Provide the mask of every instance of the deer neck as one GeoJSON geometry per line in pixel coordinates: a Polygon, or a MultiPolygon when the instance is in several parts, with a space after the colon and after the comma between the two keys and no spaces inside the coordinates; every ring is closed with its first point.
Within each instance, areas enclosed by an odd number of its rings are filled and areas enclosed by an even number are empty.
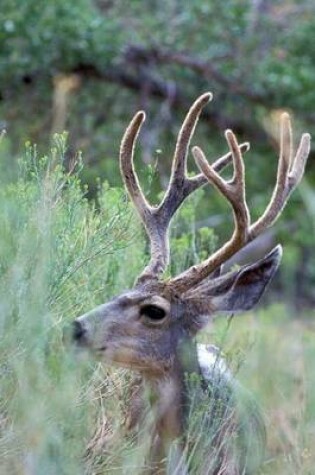
{"type": "Polygon", "coordinates": [[[202,375],[198,360],[197,345],[188,337],[180,340],[172,363],[167,370],[157,377],[149,378],[145,378],[149,390],[151,406],[155,414],[156,431],[163,441],[167,444],[176,439],[182,438],[185,431],[186,420],[189,406],[189,397],[188,393],[187,382],[192,374],[202,375]]]}

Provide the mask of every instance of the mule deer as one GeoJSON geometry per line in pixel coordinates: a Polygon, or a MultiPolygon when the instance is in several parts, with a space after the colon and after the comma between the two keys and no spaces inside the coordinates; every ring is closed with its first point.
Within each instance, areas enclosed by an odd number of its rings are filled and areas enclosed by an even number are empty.
{"type": "Polygon", "coordinates": [[[201,173],[193,177],[187,175],[187,152],[199,115],[212,96],[208,92],[199,97],[188,112],[178,136],[172,167],[170,183],[160,204],[156,207],[149,204],[142,192],[133,164],[134,146],[146,114],[140,111],[134,116],[123,137],[120,150],[120,165],[122,176],[131,199],[143,223],[150,241],[151,259],[137,280],[133,289],[125,292],[75,320],[73,326],[73,337],[78,346],[86,347],[105,360],[140,372],[142,382],[134,392],[128,429],[133,430],[141,419],[141,397],[151,391],[150,403],[154,416],[154,426],[151,431],[151,448],[146,470],[150,473],[160,474],[167,473],[230,474],[256,473],[259,449],[264,440],[264,426],[254,405],[251,401],[245,411],[240,411],[237,400],[238,386],[215,347],[197,344],[194,339],[197,333],[212,320],[216,312],[234,312],[248,310],[256,304],[278,268],[282,252],[280,244],[259,261],[220,276],[221,265],[243,247],[271,226],[280,215],[291,193],[301,180],[310,148],[310,137],[307,133],[302,136],[297,152],[293,154],[291,125],[289,116],[284,113],[281,120],[280,151],[276,184],[270,202],[261,217],[252,224],[245,194],[245,173],[242,152],[250,148],[247,143],[240,145],[231,130],[226,131],[225,136],[230,152],[210,165],[200,147],[193,147],[192,153],[201,173]],[[163,274],[169,262],[169,226],[173,215],[187,197],[207,182],[211,183],[227,200],[233,211],[235,230],[229,241],[205,260],[170,279],[163,279],[163,274]],[[232,161],[234,170],[233,177],[227,181],[218,173],[232,161]]]}

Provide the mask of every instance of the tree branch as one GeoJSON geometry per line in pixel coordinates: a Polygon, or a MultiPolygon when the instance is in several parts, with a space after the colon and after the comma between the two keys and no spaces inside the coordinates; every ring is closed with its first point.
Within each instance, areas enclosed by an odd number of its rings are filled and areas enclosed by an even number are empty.
{"type": "MultiPolygon", "coordinates": [[[[174,109],[186,110],[189,108],[192,99],[184,94],[178,85],[170,82],[161,80],[148,75],[144,75],[142,69],[141,74],[127,72],[125,67],[112,67],[101,70],[92,64],[82,63],[71,71],[85,78],[91,78],[118,84],[135,91],[140,91],[145,87],[148,94],[159,99],[167,99],[174,109]]],[[[250,123],[245,121],[242,117],[234,118],[224,116],[221,111],[215,110],[209,108],[201,115],[201,120],[212,123],[217,128],[221,130],[228,127],[233,129],[237,133],[241,134],[245,132],[253,136],[257,137],[257,127],[250,123]]]]}
{"type": "Polygon", "coordinates": [[[206,62],[182,52],[174,52],[156,48],[147,49],[141,46],[132,45],[127,48],[125,55],[127,62],[140,63],[144,63],[151,64],[152,62],[159,63],[176,64],[190,68],[200,74],[205,78],[209,80],[210,79],[215,81],[232,93],[240,95],[251,101],[256,103],[265,104],[267,99],[265,95],[262,95],[250,89],[244,87],[238,82],[232,80],[223,74],[213,65],[211,61],[206,62]]]}

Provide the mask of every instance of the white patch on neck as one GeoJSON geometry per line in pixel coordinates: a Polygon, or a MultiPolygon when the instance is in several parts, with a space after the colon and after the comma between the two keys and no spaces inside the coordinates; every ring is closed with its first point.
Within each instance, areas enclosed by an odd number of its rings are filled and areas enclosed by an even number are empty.
{"type": "Polygon", "coordinates": [[[214,376],[222,376],[227,379],[232,379],[231,373],[227,366],[225,361],[220,355],[220,349],[213,345],[197,344],[197,350],[198,360],[203,377],[207,380],[212,380],[214,376]]]}

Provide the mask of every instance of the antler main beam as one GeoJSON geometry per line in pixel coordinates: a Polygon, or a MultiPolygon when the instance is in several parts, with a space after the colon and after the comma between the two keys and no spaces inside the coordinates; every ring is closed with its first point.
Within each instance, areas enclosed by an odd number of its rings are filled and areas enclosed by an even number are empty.
{"type": "MultiPolygon", "coordinates": [[[[151,206],[146,199],[141,189],[133,163],[134,148],[141,126],[145,119],[145,114],[141,111],[134,116],[123,137],[120,150],[120,161],[121,173],[130,197],[134,204],[144,225],[150,241],[151,259],[148,265],[137,280],[142,282],[148,279],[157,279],[167,266],[169,261],[169,238],[168,233],[169,225],[173,216],[184,200],[194,191],[207,183],[207,179],[203,172],[193,177],[187,177],[187,158],[190,142],[202,109],[212,98],[212,93],[205,93],[196,100],[190,109],[183,123],[179,133],[174,154],[170,181],[162,202],[156,207],[151,206]]],[[[212,167],[215,172],[220,172],[225,166],[231,162],[233,155],[231,151],[214,162],[212,167]]],[[[246,152],[249,148],[248,142],[238,146],[246,152]]]]}
{"type": "Polygon", "coordinates": [[[310,135],[306,133],[302,135],[298,149],[294,156],[293,149],[293,144],[290,118],[288,114],[283,114],[281,119],[280,150],[276,183],[272,197],[264,213],[255,223],[251,224],[249,211],[246,200],[245,187],[245,172],[241,149],[234,134],[229,130],[224,133],[233,158],[234,174],[232,180],[226,181],[220,176],[215,168],[208,163],[202,150],[198,147],[193,147],[193,154],[197,165],[209,182],[215,186],[222,195],[226,198],[233,210],[235,229],[231,239],[205,261],[190,268],[170,281],[170,284],[175,291],[181,293],[198,284],[219,266],[232,256],[246,244],[254,239],[272,225],[280,215],[290,195],[299,183],[303,175],[310,148],[310,135]]]}

